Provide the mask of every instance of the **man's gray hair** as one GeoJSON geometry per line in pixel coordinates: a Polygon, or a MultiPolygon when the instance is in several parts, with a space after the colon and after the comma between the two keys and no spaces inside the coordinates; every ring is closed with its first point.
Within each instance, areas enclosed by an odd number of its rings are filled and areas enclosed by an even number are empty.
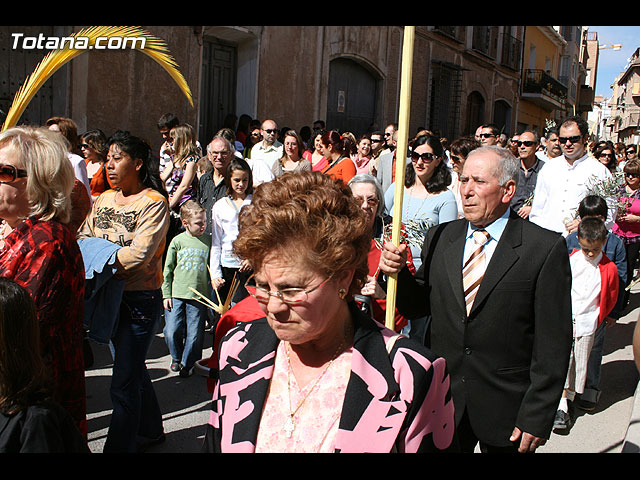
{"type": "Polygon", "coordinates": [[[519,176],[520,162],[509,150],[503,147],[495,146],[485,146],[473,150],[469,153],[469,157],[485,154],[492,153],[498,156],[498,165],[493,174],[498,180],[500,186],[504,186],[508,181],[513,180],[517,187],[519,176]]]}
{"type": "Polygon", "coordinates": [[[225,137],[220,135],[215,135],[211,141],[207,146],[207,152],[208,154],[211,150],[211,149],[210,145],[214,142],[212,141],[218,140],[222,141],[226,144],[228,149],[231,153],[235,153],[236,149],[235,150],[235,145],[225,137]]]}

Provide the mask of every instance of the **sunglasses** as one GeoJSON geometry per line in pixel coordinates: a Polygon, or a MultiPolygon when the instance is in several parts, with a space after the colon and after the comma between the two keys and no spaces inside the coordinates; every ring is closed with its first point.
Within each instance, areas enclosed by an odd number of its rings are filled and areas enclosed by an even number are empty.
{"type": "Polygon", "coordinates": [[[27,177],[28,175],[26,170],[18,169],[12,165],[0,165],[0,183],[10,183],[14,181],[18,178],[27,177]]]}
{"type": "Polygon", "coordinates": [[[566,142],[569,141],[573,144],[578,143],[583,139],[580,135],[575,135],[577,136],[565,137],[559,137],[559,142],[562,144],[568,143],[566,142]]]}
{"type": "Polygon", "coordinates": [[[640,174],[636,173],[629,173],[625,172],[624,175],[625,177],[634,178],[640,178],[640,174]]]}
{"type": "Polygon", "coordinates": [[[416,152],[411,152],[410,155],[411,160],[413,163],[417,163],[419,161],[417,160],[421,160],[425,163],[433,160],[438,157],[432,153],[428,152],[422,153],[423,154],[419,154],[416,152]]]}
{"type": "Polygon", "coordinates": [[[270,134],[274,133],[278,133],[278,130],[276,129],[267,129],[263,130],[265,133],[270,134]]]}
{"type": "Polygon", "coordinates": [[[519,147],[523,146],[530,147],[536,144],[534,141],[516,141],[517,146],[519,147]]]}
{"type": "Polygon", "coordinates": [[[371,142],[374,143],[381,143],[382,141],[382,139],[378,138],[371,138],[371,142]]]}
{"type": "Polygon", "coordinates": [[[485,133],[481,133],[479,136],[483,138],[488,138],[497,136],[495,134],[485,133]]]}

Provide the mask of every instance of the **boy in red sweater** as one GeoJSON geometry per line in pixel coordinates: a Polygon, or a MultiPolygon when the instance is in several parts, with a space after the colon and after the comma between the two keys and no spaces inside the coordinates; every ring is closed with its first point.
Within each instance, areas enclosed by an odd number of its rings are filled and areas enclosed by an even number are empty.
{"type": "Polygon", "coordinates": [[[593,344],[595,331],[602,321],[610,314],[617,302],[619,283],[617,267],[603,252],[608,232],[602,219],[595,217],[587,217],[580,222],[577,234],[580,249],[575,249],[570,255],[570,260],[572,275],[572,288],[571,292],[574,339],[571,354],[569,369],[562,398],[559,405],[553,429],[562,430],[570,428],[572,421],[572,403],[576,394],[583,393],[586,377],[589,355],[593,344]]]}

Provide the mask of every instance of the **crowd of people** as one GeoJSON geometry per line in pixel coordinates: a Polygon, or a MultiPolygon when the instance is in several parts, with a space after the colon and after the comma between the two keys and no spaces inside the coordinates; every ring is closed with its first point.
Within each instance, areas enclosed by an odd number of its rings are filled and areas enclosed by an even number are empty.
{"type": "Polygon", "coordinates": [[[534,452],[556,430],[570,430],[577,408],[593,411],[600,397],[600,375],[605,331],[625,313],[640,251],[640,165],[636,146],[591,141],[586,120],[573,116],[544,132],[526,130],[507,138],[494,124],[480,125],[474,134],[450,140],[421,127],[408,140],[409,150],[398,156],[398,124],[357,134],[329,128],[320,119],[308,128],[278,127],[276,121],[230,116],[206,145],[200,145],[193,127],[166,113],[156,123],[163,142],[156,153],[146,140],[121,130],[108,136],[97,128],[79,135],[72,119],[54,116],[41,127],[19,126],[0,133],[0,291],[0,420],[11,421],[10,438],[0,432],[0,451],[87,451],[85,369],[91,366],[91,341],[109,345],[113,360],[110,395],[113,406],[104,452],[139,452],[165,440],[161,406],[145,364],[149,347],[160,326],[171,360],[167,369],[185,379],[206,364],[212,405],[203,448],[207,452],[446,452],[534,452]],[[390,275],[398,280],[393,326],[386,327],[386,286],[390,275]],[[400,211],[403,235],[398,246],[390,242],[390,226],[400,211]],[[211,358],[203,358],[206,332],[215,334],[211,358]],[[396,186],[397,159],[405,160],[402,186],[396,186]],[[395,205],[398,190],[403,190],[402,206],[395,205]],[[25,360],[24,373],[14,362],[25,360]]]}

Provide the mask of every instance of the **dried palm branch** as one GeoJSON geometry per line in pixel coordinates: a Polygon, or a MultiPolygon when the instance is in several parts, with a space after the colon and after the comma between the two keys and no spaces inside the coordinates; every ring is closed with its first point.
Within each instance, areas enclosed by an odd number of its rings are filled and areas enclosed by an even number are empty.
{"type": "Polygon", "coordinates": [[[218,290],[213,286],[215,292],[218,300],[217,304],[201,293],[192,287],[188,288],[197,295],[196,301],[205,305],[221,315],[230,309],[232,300],[240,284],[240,281],[236,279],[235,273],[230,288],[224,303],[221,301],[218,290]]]}
{"type": "Polygon", "coordinates": [[[149,56],[166,70],[186,96],[189,102],[193,106],[192,94],[186,81],[180,72],[174,58],[170,54],[167,46],[164,41],[152,35],[139,27],[124,27],[98,26],[83,29],[71,36],[77,39],[87,37],[87,48],[73,48],[67,47],[49,52],[37,66],[33,73],[29,76],[16,94],[1,130],[3,131],[16,125],[27,106],[40,88],[58,69],[77,56],[92,49],[99,38],[128,37],[145,38],[144,48],[138,48],[141,52],[149,56]]]}

